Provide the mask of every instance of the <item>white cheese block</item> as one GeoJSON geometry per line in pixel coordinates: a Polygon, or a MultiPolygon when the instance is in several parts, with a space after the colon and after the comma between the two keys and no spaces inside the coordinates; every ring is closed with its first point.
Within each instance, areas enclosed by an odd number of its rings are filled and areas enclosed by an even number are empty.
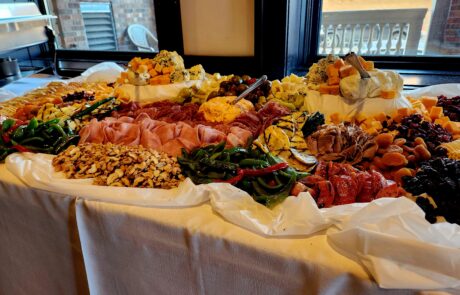
{"type": "Polygon", "coordinates": [[[138,102],[142,104],[147,103],[151,103],[159,101],[168,100],[175,101],[182,89],[190,87],[195,85],[199,86],[202,81],[195,80],[183,82],[164,85],[151,85],[139,86],[128,84],[124,84],[116,88],[115,93],[118,98],[124,101],[131,101],[138,102]]]}
{"type": "Polygon", "coordinates": [[[321,94],[317,91],[313,90],[309,90],[304,100],[303,110],[310,112],[314,112],[318,111],[322,113],[327,117],[334,113],[339,113],[344,116],[349,117],[355,116],[358,114],[362,114],[368,116],[376,115],[382,112],[388,115],[390,115],[396,110],[400,108],[412,108],[412,104],[401,94],[397,97],[393,99],[385,99],[376,97],[374,98],[368,98],[357,100],[349,100],[337,95],[333,95],[321,94]]]}

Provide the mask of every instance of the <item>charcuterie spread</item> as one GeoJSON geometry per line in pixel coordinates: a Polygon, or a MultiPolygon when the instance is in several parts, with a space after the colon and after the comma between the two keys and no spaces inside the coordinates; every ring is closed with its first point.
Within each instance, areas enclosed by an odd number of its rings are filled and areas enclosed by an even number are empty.
{"type": "Polygon", "coordinates": [[[175,52],[162,51],[153,58],[133,58],[115,83],[55,82],[17,98],[0,103],[1,124],[0,151],[1,161],[15,153],[42,153],[55,155],[50,164],[67,179],[92,179],[92,186],[103,186],[168,189],[179,187],[185,180],[215,189],[221,184],[246,193],[256,202],[273,210],[290,196],[309,195],[319,210],[341,205],[367,203],[383,198],[406,198],[420,207],[430,223],[446,222],[460,224],[460,161],[460,97],[432,96],[410,97],[403,94],[403,80],[397,72],[377,69],[372,62],[356,55],[341,57],[330,55],[313,64],[304,77],[291,75],[280,80],[266,81],[243,99],[236,102],[235,98],[257,81],[253,76],[208,74],[201,65],[185,68],[183,59],[175,52]]]}
{"type": "MultiPolygon", "coordinates": [[[[257,80],[248,76],[206,74],[201,64],[185,70],[183,59],[175,52],[162,51],[152,59],[133,58],[115,84],[95,83],[51,83],[47,87],[3,103],[0,107],[3,113],[1,158],[15,152],[39,152],[59,155],[53,162],[55,169],[65,171],[68,177],[97,177],[94,183],[100,185],[170,187],[178,184],[165,185],[157,180],[142,180],[145,176],[123,181],[108,181],[125,178],[117,174],[126,173],[136,163],[138,155],[154,152],[157,158],[163,154],[181,167],[186,175],[197,184],[217,182],[228,182],[251,194],[256,201],[271,205],[279,203],[279,196],[297,195],[302,192],[310,192],[320,208],[356,202],[367,202],[383,197],[412,196],[413,189],[406,190],[430,160],[458,157],[458,148],[454,141],[460,137],[459,98],[438,97],[404,98],[411,106],[370,115],[360,112],[344,112],[329,110],[325,116],[320,109],[311,111],[307,105],[311,99],[327,100],[334,96],[344,101],[365,101],[379,98],[387,100],[401,99],[402,79],[396,72],[376,70],[373,62],[357,57],[362,68],[368,71],[370,78],[363,79],[359,70],[347,56],[343,59],[332,55],[322,59],[312,66],[305,77],[291,76],[261,85],[247,98],[233,103],[236,97],[257,80]],[[176,97],[162,100],[145,98],[140,102],[126,94],[124,86],[147,87],[159,87],[193,80],[201,82],[192,86],[185,85],[176,97]],[[118,166],[102,171],[95,168],[102,157],[86,155],[84,164],[79,157],[70,156],[78,152],[88,152],[93,148],[100,153],[121,149],[125,156],[115,161],[122,163],[132,157],[134,164],[118,166]],[[273,168],[281,163],[287,166],[281,169],[273,168]]],[[[434,210],[429,210],[429,220],[433,221],[434,210]]],[[[415,198],[419,195],[428,192],[416,190],[415,198]]],[[[456,182],[448,184],[456,189],[456,182]]]]}

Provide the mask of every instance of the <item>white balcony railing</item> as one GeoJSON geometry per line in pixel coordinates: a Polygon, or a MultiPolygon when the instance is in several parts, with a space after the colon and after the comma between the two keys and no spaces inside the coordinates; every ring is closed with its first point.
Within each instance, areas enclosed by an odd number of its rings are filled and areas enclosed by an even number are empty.
{"type": "Polygon", "coordinates": [[[320,38],[319,54],[345,54],[351,51],[366,55],[416,55],[419,47],[422,25],[427,9],[394,9],[389,10],[349,11],[325,12],[323,14],[320,34],[320,38]]]}

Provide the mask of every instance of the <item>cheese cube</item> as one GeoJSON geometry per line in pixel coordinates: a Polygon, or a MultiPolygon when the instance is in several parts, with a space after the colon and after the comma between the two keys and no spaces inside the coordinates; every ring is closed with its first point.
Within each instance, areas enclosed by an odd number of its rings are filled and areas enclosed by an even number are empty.
{"type": "Polygon", "coordinates": [[[338,59],[334,62],[334,66],[338,69],[339,69],[343,66],[345,66],[345,61],[344,63],[343,59],[340,58],[338,59]]]}
{"type": "Polygon", "coordinates": [[[368,71],[371,71],[375,69],[374,62],[372,61],[366,61],[363,66],[364,69],[368,71]]]}
{"type": "Polygon", "coordinates": [[[331,64],[326,67],[326,74],[329,78],[334,77],[339,77],[339,69],[338,69],[332,64],[331,64]]]}
{"type": "Polygon", "coordinates": [[[356,118],[354,118],[357,123],[360,124],[366,120],[367,118],[363,113],[359,113],[359,114],[354,117],[356,118]]]}
{"type": "Polygon", "coordinates": [[[394,99],[396,96],[396,91],[392,89],[388,90],[381,90],[381,97],[387,99],[394,99]]]}
{"type": "Polygon", "coordinates": [[[375,119],[381,122],[385,121],[387,118],[385,113],[383,112],[380,113],[374,116],[375,119]]]}
{"type": "Polygon", "coordinates": [[[335,124],[339,124],[341,122],[341,118],[340,114],[336,112],[336,113],[331,114],[330,117],[331,122],[333,122],[335,124]]]}
{"type": "Polygon", "coordinates": [[[328,94],[335,95],[339,95],[340,91],[340,89],[339,85],[328,85],[325,83],[321,84],[320,84],[319,88],[319,92],[322,94],[328,94]]]}
{"type": "Polygon", "coordinates": [[[410,111],[409,108],[401,108],[397,110],[397,113],[403,117],[409,116],[410,115],[410,111]]]}
{"type": "Polygon", "coordinates": [[[339,85],[340,81],[340,78],[337,76],[331,76],[333,77],[329,77],[327,81],[327,84],[330,85],[339,85]]]}
{"type": "Polygon", "coordinates": [[[345,65],[340,68],[339,73],[341,78],[347,77],[358,73],[356,69],[352,66],[350,65],[345,65]]]}
{"type": "Polygon", "coordinates": [[[438,102],[438,98],[436,97],[423,97],[420,99],[424,106],[429,110],[434,106],[436,106],[437,102],[438,102]]]}
{"type": "Polygon", "coordinates": [[[430,110],[430,116],[432,120],[434,120],[443,116],[443,109],[442,107],[432,106],[430,110]]]}
{"type": "Polygon", "coordinates": [[[455,122],[449,121],[442,126],[447,130],[447,131],[453,134],[457,134],[460,133],[460,129],[455,122]]]}
{"type": "Polygon", "coordinates": [[[379,130],[383,129],[383,127],[380,121],[372,121],[371,123],[371,127],[375,128],[375,129],[379,130]]]}

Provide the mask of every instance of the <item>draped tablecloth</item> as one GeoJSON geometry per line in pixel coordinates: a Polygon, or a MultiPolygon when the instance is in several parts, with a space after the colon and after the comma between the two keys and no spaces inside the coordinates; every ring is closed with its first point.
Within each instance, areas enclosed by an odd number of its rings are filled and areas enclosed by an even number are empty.
{"type": "Polygon", "coordinates": [[[333,250],[327,241],[326,236],[320,233],[304,238],[267,238],[228,223],[215,213],[208,204],[190,208],[152,208],[124,205],[69,196],[28,188],[7,170],[4,165],[0,165],[0,294],[245,294],[420,294],[424,292],[413,290],[381,290],[360,265],[333,250]]]}

